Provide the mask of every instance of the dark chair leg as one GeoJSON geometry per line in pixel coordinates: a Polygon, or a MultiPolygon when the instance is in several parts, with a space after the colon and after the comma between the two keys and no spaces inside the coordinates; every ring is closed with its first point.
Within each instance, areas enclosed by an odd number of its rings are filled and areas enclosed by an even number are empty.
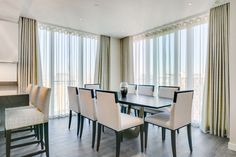
{"type": "Polygon", "coordinates": [[[95,141],[96,131],[96,121],[93,121],[92,135],[92,148],[94,148],[95,141]]]}
{"type": "Polygon", "coordinates": [[[175,130],[171,130],[171,139],[172,149],[173,157],[176,157],[176,131],[175,130]]]}
{"type": "Polygon", "coordinates": [[[165,128],[162,128],[162,141],[165,141],[166,132],[165,134],[166,130],[165,128]]]}
{"type": "Polygon", "coordinates": [[[121,133],[116,131],[116,157],[119,157],[120,151],[121,135],[121,133]]]}
{"type": "Polygon", "coordinates": [[[10,153],[11,141],[11,131],[9,130],[7,131],[6,132],[6,157],[10,157],[10,153]]]}
{"type": "Polygon", "coordinates": [[[147,113],[148,112],[144,112],[144,119],[146,117],[147,113]]]}
{"type": "Polygon", "coordinates": [[[43,136],[43,124],[40,124],[39,127],[40,136],[41,146],[42,151],[44,149],[43,136]]]}
{"type": "Polygon", "coordinates": [[[97,133],[98,131],[97,138],[97,151],[99,151],[100,142],[101,136],[101,124],[98,123],[98,128],[97,133]]]}
{"type": "Polygon", "coordinates": [[[141,148],[141,152],[143,152],[143,127],[145,126],[141,125],[140,126],[140,136],[141,148]]]}
{"type": "Polygon", "coordinates": [[[103,134],[105,131],[104,127],[105,128],[102,124],[102,128],[103,134]]]}
{"type": "Polygon", "coordinates": [[[188,124],[187,127],[188,140],[189,144],[190,151],[192,152],[192,143],[191,130],[191,124],[188,124]]]}
{"type": "Polygon", "coordinates": [[[79,112],[77,115],[77,137],[79,134],[80,124],[80,120],[81,114],[79,112]]]}
{"type": "Polygon", "coordinates": [[[134,111],[135,117],[137,117],[137,110],[135,108],[134,111]]]}
{"type": "Polygon", "coordinates": [[[145,131],[145,150],[147,148],[147,144],[148,136],[148,123],[146,122],[144,123],[145,131]]]}
{"type": "Polygon", "coordinates": [[[177,129],[177,133],[179,134],[179,129],[177,129]]]}
{"type": "Polygon", "coordinates": [[[84,118],[81,114],[81,125],[80,130],[81,128],[80,133],[80,139],[82,136],[83,130],[84,118]]]}
{"type": "Polygon", "coordinates": [[[70,110],[69,117],[69,124],[68,128],[69,130],[71,126],[72,114],[72,110],[70,110]]]}
{"type": "Polygon", "coordinates": [[[44,123],[44,130],[45,144],[46,156],[49,157],[49,140],[48,127],[48,123],[44,123]]]}
{"type": "Polygon", "coordinates": [[[140,113],[139,109],[138,111],[137,109],[137,117],[139,117],[140,113]]]}

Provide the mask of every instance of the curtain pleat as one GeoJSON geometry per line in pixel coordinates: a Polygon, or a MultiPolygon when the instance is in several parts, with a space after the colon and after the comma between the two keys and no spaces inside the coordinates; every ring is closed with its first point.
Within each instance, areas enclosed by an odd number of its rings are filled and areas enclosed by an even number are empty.
{"type": "Polygon", "coordinates": [[[133,62],[133,38],[131,37],[126,37],[121,39],[121,75],[122,81],[124,81],[130,83],[134,83],[134,79],[133,62]]]}
{"type": "Polygon", "coordinates": [[[39,24],[38,30],[39,34],[40,51],[41,73],[42,82],[44,86],[48,86],[52,88],[52,93],[50,105],[50,110],[49,114],[51,118],[56,117],[62,117],[68,115],[69,109],[68,99],[67,86],[83,87],[84,84],[89,83],[94,83],[94,73],[96,56],[97,52],[97,48],[98,36],[82,33],[78,31],[73,30],[73,31],[59,27],[50,26],[50,25],[39,24]]]}
{"type": "Polygon", "coordinates": [[[202,130],[211,134],[222,137],[228,135],[229,129],[228,131],[229,123],[229,55],[229,22],[229,4],[225,4],[214,8],[210,10],[209,27],[209,36],[208,41],[209,45],[208,52],[208,61],[206,82],[205,91],[205,95],[203,111],[203,115],[202,130]]]}
{"type": "Polygon", "coordinates": [[[38,71],[37,66],[37,60],[38,54],[37,47],[36,42],[37,44],[37,37],[36,33],[37,25],[36,20],[31,19],[23,17],[20,17],[19,22],[19,49],[18,68],[18,91],[21,92],[25,92],[28,84],[36,84],[38,83],[37,72],[38,71]]]}
{"type": "MultiPolygon", "coordinates": [[[[165,33],[164,35],[140,38],[133,38],[133,53],[132,51],[133,59],[134,83],[139,84],[153,84],[158,86],[161,85],[169,85],[180,86],[181,90],[188,89],[194,89],[194,96],[192,112],[192,125],[199,126],[200,121],[201,117],[202,97],[203,97],[205,70],[207,51],[207,37],[208,23],[202,23],[197,25],[187,27],[184,29],[176,30],[175,32],[165,33]]],[[[127,74],[132,75],[132,73],[130,72],[127,74]]]]}
{"type": "Polygon", "coordinates": [[[95,82],[101,84],[101,88],[107,90],[109,90],[110,72],[110,37],[101,35],[103,36],[100,37],[100,43],[99,52],[96,57],[95,76],[95,82]]]}

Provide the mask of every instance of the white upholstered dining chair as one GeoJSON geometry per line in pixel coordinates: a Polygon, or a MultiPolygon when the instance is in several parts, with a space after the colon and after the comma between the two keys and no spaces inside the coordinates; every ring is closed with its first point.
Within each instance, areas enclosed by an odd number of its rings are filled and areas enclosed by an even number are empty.
{"type": "Polygon", "coordinates": [[[97,89],[101,89],[101,85],[99,84],[84,84],[84,87],[88,89],[92,89],[96,90],[97,89]]]}
{"type": "Polygon", "coordinates": [[[176,130],[183,127],[187,126],[188,139],[189,143],[190,150],[192,153],[192,149],[191,128],[191,120],[192,108],[193,94],[193,90],[190,90],[186,91],[181,91],[175,92],[172,106],[171,107],[171,111],[169,112],[163,112],[158,114],[147,116],[145,119],[145,148],[147,148],[148,127],[149,123],[163,128],[171,131],[171,137],[172,149],[173,157],[176,157],[176,130]]]}
{"type": "Polygon", "coordinates": [[[69,107],[69,125],[68,127],[70,130],[72,118],[72,112],[76,112],[77,114],[77,135],[79,135],[80,119],[80,104],[79,100],[78,91],[77,87],[68,86],[67,88],[68,90],[69,107]]]}
{"type": "MultiPolygon", "coordinates": [[[[138,95],[149,96],[154,96],[154,94],[155,86],[153,85],[138,85],[137,89],[138,87],[137,93],[138,95]]],[[[135,116],[139,116],[139,112],[140,114],[139,110],[140,108],[136,106],[133,106],[132,109],[134,109],[135,115],[135,116]]],[[[147,112],[148,114],[151,110],[149,112],[149,109],[144,108],[144,116],[145,116],[147,112]]]]}
{"type": "Polygon", "coordinates": [[[136,117],[131,116],[127,114],[120,113],[120,105],[118,101],[118,96],[117,92],[109,91],[96,90],[97,99],[96,108],[97,117],[98,125],[97,146],[97,152],[99,149],[101,134],[101,125],[103,125],[115,131],[116,135],[116,157],[118,157],[120,152],[120,144],[122,136],[122,131],[138,126],[140,126],[140,131],[141,149],[142,153],[143,151],[143,119],[136,117]]]}
{"type": "MultiPolygon", "coordinates": [[[[136,94],[137,90],[137,84],[128,84],[128,93],[131,94],[136,94]]],[[[126,104],[121,104],[121,112],[124,113],[129,113],[130,111],[130,106],[126,104]]]]}
{"type": "Polygon", "coordinates": [[[95,141],[96,129],[96,120],[97,122],[95,106],[96,101],[95,100],[94,93],[93,89],[81,88],[79,88],[79,96],[80,102],[81,120],[80,137],[80,138],[82,137],[83,129],[84,118],[86,118],[92,121],[93,122],[92,135],[92,148],[94,148],[95,141]]]}

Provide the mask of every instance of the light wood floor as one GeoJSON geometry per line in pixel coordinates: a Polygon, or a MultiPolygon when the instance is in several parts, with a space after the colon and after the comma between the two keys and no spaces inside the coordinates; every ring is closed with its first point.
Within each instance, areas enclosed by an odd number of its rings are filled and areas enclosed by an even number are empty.
{"type": "MultiPolygon", "coordinates": [[[[115,156],[115,137],[113,131],[106,129],[104,134],[102,136],[99,152],[91,148],[91,132],[92,126],[89,126],[87,120],[86,120],[84,128],[84,133],[82,139],[79,139],[76,135],[76,117],[73,117],[71,130],[69,131],[67,127],[68,125],[68,117],[64,118],[51,120],[49,124],[50,132],[50,156],[53,157],[111,157],[115,156]]],[[[187,136],[185,129],[181,129],[179,135],[177,135],[177,156],[180,157],[236,157],[236,152],[231,151],[227,149],[228,139],[224,138],[221,138],[201,133],[200,129],[192,128],[193,149],[193,153],[190,154],[188,145],[187,136]]],[[[149,130],[149,135],[148,148],[144,154],[140,153],[140,143],[139,138],[133,139],[132,140],[124,138],[123,142],[121,144],[121,157],[172,157],[171,148],[170,138],[170,134],[167,130],[166,142],[162,142],[161,137],[161,131],[158,127],[154,127],[150,125],[149,130]]],[[[12,150],[11,153],[13,157],[17,157],[31,152],[33,150],[39,149],[40,146],[36,145],[32,145],[27,147],[19,148],[12,150]]],[[[5,139],[2,133],[0,139],[0,157],[5,157],[5,139]]],[[[42,157],[46,155],[45,154],[37,156],[42,157]]]]}

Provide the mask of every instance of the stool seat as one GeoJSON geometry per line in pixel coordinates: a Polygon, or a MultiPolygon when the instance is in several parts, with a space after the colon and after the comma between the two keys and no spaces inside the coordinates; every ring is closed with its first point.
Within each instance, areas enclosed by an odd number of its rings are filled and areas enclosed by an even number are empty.
{"type": "Polygon", "coordinates": [[[5,112],[5,120],[6,118],[5,125],[5,129],[7,130],[11,130],[25,127],[30,126],[46,123],[48,122],[48,120],[46,116],[41,112],[37,109],[32,107],[33,108],[28,108],[17,110],[10,110],[6,109],[5,112]]]}

